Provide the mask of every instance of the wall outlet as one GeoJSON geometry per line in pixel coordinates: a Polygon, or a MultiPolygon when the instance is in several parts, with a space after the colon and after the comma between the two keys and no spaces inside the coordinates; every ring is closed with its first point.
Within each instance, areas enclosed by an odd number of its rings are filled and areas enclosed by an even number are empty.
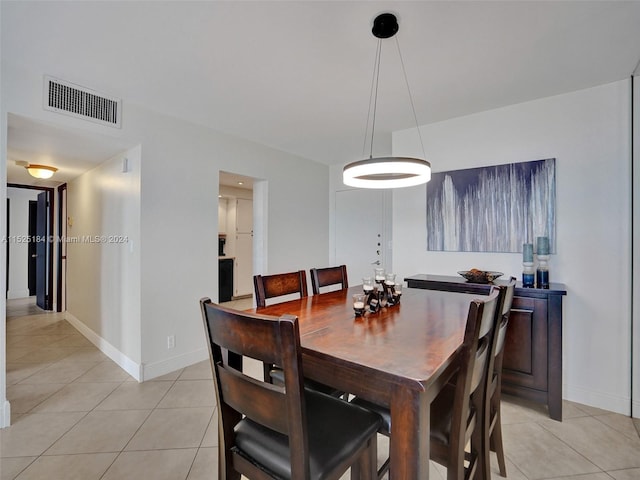
{"type": "Polygon", "coordinates": [[[171,335],[167,337],[167,349],[171,349],[175,347],[175,336],[173,335],[171,335]]]}

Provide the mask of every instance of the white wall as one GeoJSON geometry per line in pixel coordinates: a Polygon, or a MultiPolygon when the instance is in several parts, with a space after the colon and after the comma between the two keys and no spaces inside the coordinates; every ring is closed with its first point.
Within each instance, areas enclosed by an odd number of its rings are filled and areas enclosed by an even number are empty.
{"type": "MultiPolygon", "coordinates": [[[[454,119],[421,127],[427,157],[435,172],[556,157],[557,225],[557,253],[550,258],[550,281],[566,283],[568,294],[564,300],[564,398],[622,413],[630,414],[630,307],[631,303],[630,232],[631,203],[630,162],[630,111],[629,80],[454,119]]],[[[425,210],[427,185],[395,190],[393,196],[394,271],[404,276],[419,273],[456,275],[457,271],[473,267],[500,271],[521,277],[521,254],[426,252],[426,225],[425,210]]],[[[396,155],[421,155],[415,128],[394,134],[393,150],[396,155]]]]}
{"type": "Polygon", "coordinates": [[[328,256],[328,167],[284,153],[183,122],[138,110],[131,121],[140,127],[140,136],[143,147],[141,232],[142,236],[142,304],[143,359],[146,379],[205,358],[206,352],[198,302],[201,297],[217,298],[218,171],[222,170],[265,180],[269,184],[265,204],[254,209],[256,215],[263,214],[268,220],[266,232],[255,232],[257,245],[268,245],[264,258],[256,258],[256,263],[264,266],[264,270],[256,273],[296,270],[326,263],[328,256]],[[167,338],[175,334],[175,349],[167,350],[167,338]]]}
{"type": "MultiPolygon", "coordinates": [[[[207,353],[198,300],[205,295],[217,300],[218,171],[222,170],[262,179],[256,212],[262,216],[256,221],[264,227],[256,235],[256,244],[260,246],[254,263],[262,268],[256,273],[286,271],[328,264],[328,166],[226,135],[180,120],[157,114],[124,100],[122,130],[106,127],[42,110],[42,81],[44,72],[27,71],[17,66],[4,63],[2,70],[2,135],[0,171],[4,172],[6,161],[6,114],[13,113],[39,121],[113,137],[118,144],[141,145],[140,210],[140,318],[130,320],[139,323],[140,351],[134,352],[135,337],[105,339],[111,346],[121,345],[127,358],[139,363],[140,379],[149,379],[207,358],[207,353]],[[175,348],[167,349],[168,335],[175,335],[175,348]]],[[[0,404],[4,398],[5,362],[0,365],[0,404]]],[[[115,333],[119,327],[109,324],[100,325],[100,331],[115,333]]],[[[111,296],[110,286],[100,283],[101,296],[111,296]]],[[[119,323],[122,319],[105,316],[104,321],[119,323]]],[[[81,323],[89,322],[84,312],[81,323]]],[[[76,311],[81,312],[80,304],[76,303],[76,311]]],[[[5,342],[1,336],[2,350],[5,342]]]]}
{"type": "Polygon", "coordinates": [[[67,190],[67,275],[66,294],[67,317],[81,331],[135,378],[141,378],[140,283],[140,177],[141,148],[137,147],[112,158],[68,183],[67,190]],[[123,158],[127,159],[127,171],[123,172],[123,158]]]}
{"type": "Polygon", "coordinates": [[[11,187],[7,189],[7,196],[10,201],[9,226],[9,235],[8,239],[9,247],[9,288],[7,296],[11,299],[29,297],[28,280],[28,243],[27,241],[29,233],[29,201],[36,201],[40,191],[36,190],[11,187]]]}

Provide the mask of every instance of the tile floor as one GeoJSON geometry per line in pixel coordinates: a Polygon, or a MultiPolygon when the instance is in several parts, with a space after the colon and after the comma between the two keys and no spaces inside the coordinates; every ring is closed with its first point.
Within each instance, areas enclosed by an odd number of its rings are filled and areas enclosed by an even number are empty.
{"type": "MultiPolygon", "coordinates": [[[[7,311],[7,393],[12,408],[12,426],[0,430],[0,479],[107,480],[150,478],[157,480],[192,480],[217,478],[217,435],[215,404],[210,367],[206,361],[141,384],[135,381],[79,334],[64,318],[64,314],[42,313],[27,302],[10,302],[7,311]]],[[[549,419],[542,408],[505,397],[503,404],[503,428],[509,480],[559,479],[588,480],[623,480],[640,479],[640,422],[624,416],[566,401],[564,405],[565,420],[561,423],[549,419]]],[[[445,468],[432,464],[431,479],[442,480],[446,478],[445,468]]],[[[230,303],[234,308],[249,308],[251,299],[230,303]]],[[[380,436],[380,457],[385,455],[386,439],[380,436]]],[[[494,478],[500,478],[494,463],[494,478]]]]}

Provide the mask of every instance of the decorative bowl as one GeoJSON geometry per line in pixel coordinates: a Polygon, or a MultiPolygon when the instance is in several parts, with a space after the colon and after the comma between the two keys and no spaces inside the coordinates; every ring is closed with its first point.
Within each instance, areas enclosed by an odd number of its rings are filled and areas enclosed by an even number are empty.
{"type": "Polygon", "coordinates": [[[459,271],[458,274],[465,278],[468,281],[472,283],[479,283],[483,284],[490,283],[504,274],[501,272],[487,271],[476,270],[478,269],[473,269],[468,271],[459,271]]]}

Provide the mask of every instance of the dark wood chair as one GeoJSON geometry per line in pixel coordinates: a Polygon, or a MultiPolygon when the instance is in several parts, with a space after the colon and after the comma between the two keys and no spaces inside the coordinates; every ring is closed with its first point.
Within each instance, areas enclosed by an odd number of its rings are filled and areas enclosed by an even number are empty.
{"type": "Polygon", "coordinates": [[[279,479],[310,480],[330,479],[337,480],[351,467],[351,478],[371,479],[375,477],[376,436],[381,420],[377,414],[335,398],[303,387],[303,371],[298,320],[292,316],[274,317],[247,313],[224,308],[204,298],[200,302],[213,373],[219,420],[219,456],[218,479],[239,480],[242,475],[252,480],[279,479]],[[284,373],[284,385],[275,385],[243,374],[243,361],[245,357],[280,365],[284,373]]]}
{"type": "Polygon", "coordinates": [[[346,265],[339,265],[341,266],[322,268],[314,268],[310,269],[310,275],[312,283],[312,290],[314,295],[320,294],[320,288],[335,285],[341,285],[341,289],[345,289],[348,288],[348,281],[346,265]]]}
{"type": "MultiPolygon", "coordinates": [[[[265,307],[267,298],[268,299],[294,294],[299,294],[301,298],[308,296],[307,289],[306,272],[303,270],[300,271],[262,276],[263,275],[254,275],[254,284],[257,307],[265,307]]],[[[283,380],[283,373],[277,364],[264,364],[264,378],[269,381],[282,384],[283,380]]],[[[330,387],[311,380],[306,380],[305,385],[310,388],[338,397],[342,396],[343,392],[337,390],[330,387]]]]}
{"type": "Polygon", "coordinates": [[[492,343],[492,353],[487,368],[484,424],[484,457],[483,464],[485,471],[483,475],[486,480],[490,480],[490,451],[496,452],[501,476],[506,477],[506,467],[502,437],[501,418],[501,410],[500,406],[501,396],[502,367],[506,334],[514,293],[516,281],[516,277],[511,277],[508,284],[502,287],[497,324],[492,343]]]}
{"type": "Polygon", "coordinates": [[[301,270],[296,272],[283,273],[270,275],[257,275],[253,276],[256,301],[257,307],[266,307],[266,299],[297,293],[302,297],[308,296],[306,274],[305,270],[301,270]]]}
{"type": "MultiPolygon", "coordinates": [[[[492,288],[488,296],[473,300],[470,304],[466,324],[463,345],[461,346],[456,373],[431,404],[430,459],[447,468],[447,480],[469,480],[481,477],[484,473],[484,436],[483,427],[484,401],[487,367],[491,351],[497,316],[497,311],[500,292],[497,288],[492,288]],[[469,443],[470,451],[464,451],[469,443]]],[[[389,436],[391,431],[391,416],[388,409],[356,397],[352,402],[369,409],[381,415],[383,422],[380,433],[389,436]]],[[[393,468],[388,459],[378,471],[378,478],[382,478],[387,471],[393,468]]]]}

